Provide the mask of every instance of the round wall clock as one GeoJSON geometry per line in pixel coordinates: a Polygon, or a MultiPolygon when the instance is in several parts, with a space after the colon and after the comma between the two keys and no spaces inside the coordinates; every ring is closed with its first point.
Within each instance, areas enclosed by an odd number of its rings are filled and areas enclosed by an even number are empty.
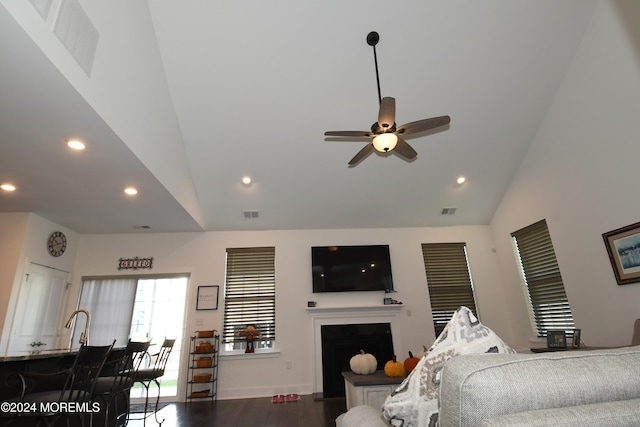
{"type": "Polygon", "coordinates": [[[56,231],[51,234],[48,239],[47,245],[50,255],[57,257],[61,256],[64,252],[66,250],[67,244],[66,236],[60,231],[56,231]]]}

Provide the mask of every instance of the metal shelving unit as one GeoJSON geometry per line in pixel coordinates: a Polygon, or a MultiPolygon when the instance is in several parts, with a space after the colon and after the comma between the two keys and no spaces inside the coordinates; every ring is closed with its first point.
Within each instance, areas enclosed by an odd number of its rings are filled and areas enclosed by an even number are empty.
{"type": "Polygon", "coordinates": [[[188,372],[187,378],[188,378],[185,396],[185,402],[189,403],[195,400],[203,400],[210,399],[212,405],[217,399],[217,382],[219,354],[219,335],[215,333],[212,337],[192,336],[190,338],[188,372]]]}

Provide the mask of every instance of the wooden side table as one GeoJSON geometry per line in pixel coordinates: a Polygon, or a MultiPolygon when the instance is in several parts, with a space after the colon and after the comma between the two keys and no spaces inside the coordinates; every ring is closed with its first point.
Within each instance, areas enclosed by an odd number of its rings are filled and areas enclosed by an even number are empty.
{"type": "Polygon", "coordinates": [[[385,400],[393,391],[406,377],[406,375],[402,377],[387,377],[382,369],[375,372],[375,373],[367,375],[361,375],[350,372],[342,372],[345,382],[346,405],[347,410],[355,406],[362,405],[368,405],[380,409],[385,400]]]}

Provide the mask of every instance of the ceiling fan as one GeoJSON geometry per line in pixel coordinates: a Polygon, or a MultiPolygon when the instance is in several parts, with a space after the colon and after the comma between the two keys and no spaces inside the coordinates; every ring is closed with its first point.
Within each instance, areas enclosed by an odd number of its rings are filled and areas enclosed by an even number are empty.
{"type": "Polygon", "coordinates": [[[373,47],[379,103],[378,121],[373,124],[370,131],[328,131],[324,133],[325,136],[342,137],[373,137],[372,141],[357,153],[349,162],[350,167],[357,164],[370,153],[375,150],[386,153],[392,150],[411,161],[417,157],[417,152],[400,136],[422,132],[449,124],[450,116],[440,116],[411,122],[397,127],[395,121],[395,99],[391,97],[381,97],[376,50],[376,46],[379,40],[379,34],[371,31],[367,36],[367,44],[373,47]]]}

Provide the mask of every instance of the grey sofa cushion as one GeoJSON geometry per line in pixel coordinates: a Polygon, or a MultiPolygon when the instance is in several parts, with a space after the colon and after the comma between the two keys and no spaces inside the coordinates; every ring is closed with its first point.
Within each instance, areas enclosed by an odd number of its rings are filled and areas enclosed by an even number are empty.
{"type": "Polygon", "coordinates": [[[440,426],[478,426],[485,420],[489,420],[499,416],[542,409],[578,406],[611,401],[620,401],[640,398],[640,346],[622,349],[590,351],[573,351],[532,355],[521,354],[507,355],[467,355],[453,358],[445,365],[440,392],[440,426]]]}
{"type": "Polygon", "coordinates": [[[337,417],[336,422],[336,427],[389,427],[389,426],[382,416],[381,411],[370,406],[362,405],[353,408],[337,417]]]}
{"type": "Polygon", "coordinates": [[[537,410],[501,416],[490,420],[483,421],[482,427],[509,427],[518,426],[539,427],[585,427],[589,426],[598,427],[635,427],[640,425],[640,399],[608,402],[570,407],[537,410]]]}

